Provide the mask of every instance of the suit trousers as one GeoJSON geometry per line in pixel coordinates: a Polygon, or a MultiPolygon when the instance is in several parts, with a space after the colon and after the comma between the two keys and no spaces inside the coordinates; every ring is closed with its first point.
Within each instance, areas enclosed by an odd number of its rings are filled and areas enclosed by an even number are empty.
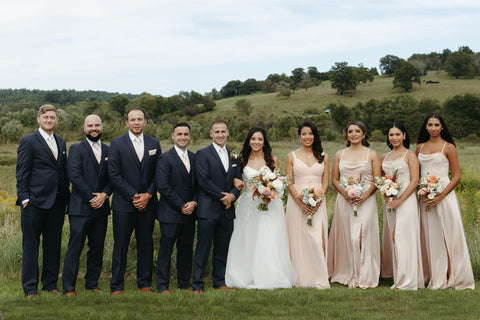
{"type": "Polygon", "coordinates": [[[57,196],[57,198],[50,209],[40,209],[30,204],[25,207],[21,206],[21,226],[23,235],[22,244],[22,285],[25,295],[37,293],[38,287],[39,270],[38,257],[39,253],[40,237],[42,237],[42,248],[43,252],[41,282],[42,282],[42,290],[49,291],[56,289],[57,285],[60,263],[61,246],[62,230],[64,222],[66,204],[65,200],[57,196]]]}
{"type": "Polygon", "coordinates": [[[204,282],[205,274],[211,247],[213,240],[212,267],[212,275],[213,287],[217,288],[225,285],[225,278],[226,262],[230,240],[232,235],[234,225],[234,221],[220,216],[220,219],[212,219],[198,218],[197,237],[197,242],[195,254],[192,285],[194,290],[204,290],[204,282]]]}
{"type": "Polygon", "coordinates": [[[154,210],[148,210],[144,212],[129,212],[113,211],[113,227],[114,245],[112,259],[112,278],[110,283],[110,287],[112,292],[120,290],[124,290],[124,278],[126,270],[127,260],[127,254],[131,236],[135,229],[135,234],[137,249],[137,277],[136,279],[138,288],[151,287],[152,283],[153,257],[153,239],[152,235],[154,226],[154,210]]]}
{"type": "Polygon", "coordinates": [[[176,242],[177,253],[176,258],[177,280],[177,287],[181,289],[186,289],[191,287],[191,281],[193,253],[193,244],[195,228],[195,221],[185,223],[160,223],[161,234],[160,247],[158,253],[156,268],[156,285],[159,292],[166,291],[169,287],[171,257],[174,245],[176,242]]]}
{"type": "Polygon", "coordinates": [[[70,229],[70,237],[67,252],[65,256],[62,274],[63,290],[64,293],[75,290],[79,267],[80,256],[84,246],[86,238],[88,237],[87,270],[85,277],[85,289],[90,290],[98,288],[98,280],[100,276],[102,268],[103,260],[104,245],[108,221],[108,216],[105,214],[99,214],[97,215],[87,216],[69,215],[70,229]]]}

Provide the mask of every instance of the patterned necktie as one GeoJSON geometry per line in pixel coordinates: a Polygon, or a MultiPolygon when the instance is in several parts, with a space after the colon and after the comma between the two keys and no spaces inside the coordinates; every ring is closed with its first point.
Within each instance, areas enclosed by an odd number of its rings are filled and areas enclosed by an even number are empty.
{"type": "Polygon", "coordinates": [[[182,155],[182,159],[185,166],[187,170],[187,172],[191,173],[190,172],[190,164],[187,156],[187,152],[183,152],[182,155]]]}
{"type": "Polygon", "coordinates": [[[53,138],[50,136],[47,138],[48,144],[53,154],[55,159],[58,160],[58,153],[57,149],[54,144],[53,142],[53,138]]]}
{"type": "Polygon", "coordinates": [[[97,163],[100,163],[101,159],[101,153],[100,149],[99,144],[98,142],[93,142],[92,144],[95,157],[97,161],[97,163]]]}
{"type": "Polygon", "coordinates": [[[140,162],[141,162],[143,158],[143,154],[142,145],[139,138],[135,138],[136,148],[136,150],[137,156],[140,162]]]}

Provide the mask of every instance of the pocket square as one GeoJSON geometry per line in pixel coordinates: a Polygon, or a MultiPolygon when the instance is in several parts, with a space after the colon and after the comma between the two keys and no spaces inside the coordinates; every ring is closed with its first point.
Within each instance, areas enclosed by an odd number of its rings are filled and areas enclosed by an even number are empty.
{"type": "Polygon", "coordinates": [[[157,153],[157,149],[152,149],[148,151],[149,155],[151,156],[156,154],[157,153]]]}
{"type": "Polygon", "coordinates": [[[232,164],[232,167],[236,167],[238,165],[236,164],[232,164]]]}
{"type": "Polygon", "coordinates": [[[108,157],[104,157],[106,158],[103,160],[108,161],[108,157]]]}

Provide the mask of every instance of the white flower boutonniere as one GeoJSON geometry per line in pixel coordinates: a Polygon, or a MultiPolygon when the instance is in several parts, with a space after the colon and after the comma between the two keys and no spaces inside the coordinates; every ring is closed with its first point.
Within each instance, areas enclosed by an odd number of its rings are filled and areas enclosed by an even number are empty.
{"type": "Polygon", "coordinates": [[[237,160],[238,158],[238,154],[237,154],[233,152],[230,153],[230,158],[233,160],[237,160]]]}

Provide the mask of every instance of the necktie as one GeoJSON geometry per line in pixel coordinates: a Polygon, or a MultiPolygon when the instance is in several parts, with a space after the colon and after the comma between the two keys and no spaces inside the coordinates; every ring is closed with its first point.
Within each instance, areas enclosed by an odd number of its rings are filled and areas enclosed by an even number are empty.
{"type": "Polygon", "coordinates": [[[58,158],[58,152],[56,147],[55,146],[53,142],[53,139],[50,135],[47,140],[48,142],[48,144],[53,154],[55,159],[57,160],[58,158]]]}
{"type": "Polygon", "coordinates": [[[142,145],[139,138],[135,138],[136,148],[136,150],[137,156],[140,162],[142,161],[143,157],[143,150],[142,145]]]}
{"type": "Polygon", "coordinates": [[[101,153],[100,149],[99,144],[98,142],[93,142],[92,144],[95,157],[97,161],[97,163],[100,163],[101,159],[101,153]]]}
{"type": "Polygon", "coordinates": [[[183,152],[182,157],[183,162],[187,170],[187,172],[190,172],[190,164],[187,156],[187,152],[183,152]]]}
{"type": "Polygon", "coordinates": [[[224,167],[225,171],[228,171],[228,155],[225,149],[223,148],[221,148],[219,152],[220,158],[224,167]]]}

